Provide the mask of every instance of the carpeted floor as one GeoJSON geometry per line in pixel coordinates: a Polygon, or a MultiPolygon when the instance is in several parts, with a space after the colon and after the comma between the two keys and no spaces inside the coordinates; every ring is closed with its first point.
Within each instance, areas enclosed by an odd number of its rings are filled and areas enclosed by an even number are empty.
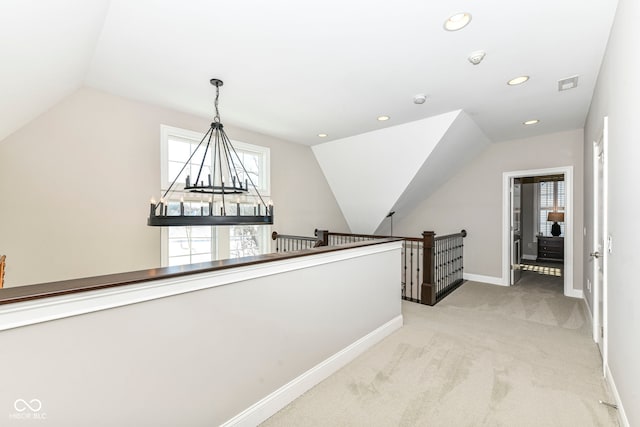
{"type": "Polygon", "coordinates": [[[505,287],[467,282],[434,308],[403,301],[404,327],[397,331],[266,421],[263,426],[578,426],[617,426],[616,411],[598,403],[599,398],[610,402],[601,374],[601,360],[597,348],[591,339],[582,301],[562,296],[562,278],[525,271],[517,286],[505,287]]]}

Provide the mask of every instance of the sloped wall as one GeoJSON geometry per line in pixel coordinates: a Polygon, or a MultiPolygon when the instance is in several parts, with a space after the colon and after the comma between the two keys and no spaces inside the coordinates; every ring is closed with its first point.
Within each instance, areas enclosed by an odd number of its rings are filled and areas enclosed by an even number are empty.
{"type": "Polygon", "coordinates": [[[455,173],[456,166],[461,167],[483,150],[490,142],[471,118],[463,111],[458,110],[436,116],[314,146],[313,150],[353,233],[378,234],[385,228],[380,228],[387,214],[394,209],[400,218],[424,197],[430,194],[455,173]]]}

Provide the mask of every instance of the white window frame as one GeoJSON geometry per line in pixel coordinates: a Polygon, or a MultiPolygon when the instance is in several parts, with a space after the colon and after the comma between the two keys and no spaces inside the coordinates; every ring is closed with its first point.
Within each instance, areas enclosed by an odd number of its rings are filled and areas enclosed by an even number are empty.
{"type": "MultiPolygon", "coordinates": [[[[540,222],[542,218],[540,214],[542,210],[540,206],[540,186],[542,182],[538,182],[535,186],[534,195],[534,207],[537,214],[535,215],[536,221],[535,229],[536,239],[540,234],[540,222]]],[[[553,183],[553,204],[552,211],[565,213],[566,209],[566,206],[558,207],[558,191],[559,181],[544,181],[547,183],[553,183]]],[[[561,225],[563,231],[562,236],[565,237],[565,226],[561,225]]],[[[565,206],[566,204],[566,181],[565,184],[565,190],[564,194],[565,200],[565,206]]]]}
{"type": "MultiPolygon", "coordinates": [[[[190,141],[201,141],[205,132],[200,133],[193,131],[165,125],[161,125],[160,134],[161,132],[161,178],[160,187],[162,191],[166,190],[171,183],[168,178],[168,141],[170,137],[175,137],[189,140],[190,141]]],[[[236,150],[258,153],[262,156],[262,162],[261,169],[266,172],[262,174],[261,178],[259,183],[255,183],[262,197],[269,197],[271,193],[270,182],[270,148],[256,145],[234,140],[230,140],[233,146],[236,150]]],[[[176,191],[184,189],[184,183],[176,182],[176,191]]],[[[250,185],[250,189],[249,194],[255,196],[255,189],[250,185]]]]}
{"type": "MultiPolygon", "coordinates": [[[[162,124],[160,128],[160,156],[161,164],[160,185],[161,193],[165,192],[171,183],[169,179],[168,140],[172,137],[198,142],[202,140],[204,133],[170,126],[162,124]]],[[[260,181],[254,183],[265,203],[269,201],[271,192],[270,181],[270,148],[234,140],[230,140],[235,150],[260,154],[262,159],[260,181]]],[[[212,255],[217,259],[225,259],[230,257],[230,229],[227,225],[219,227],[212,227],[212,255]],[[227,242],[223,246],[221,242],[227,242]]],[[[168,242],[168,232],[166,227],[161,227],[161,265],[164,267],[169,265],[168,242]]],[[[268,253],[271,247],[269,239],[271,232],[271,226],[263,226],[263,232],[259,239],[260,248],[264,253],[268,253]]],[[[257,197],[255,190],[250,184],[246,197],[257,197]]],[[[184,183],[176,182],[173,190],[177,192],[183,191],[184,183]]]]}

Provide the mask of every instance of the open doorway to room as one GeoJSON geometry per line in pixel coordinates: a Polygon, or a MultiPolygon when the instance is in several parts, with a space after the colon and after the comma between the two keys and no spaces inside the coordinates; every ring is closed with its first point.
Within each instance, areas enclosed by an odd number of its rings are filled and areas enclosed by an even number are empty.
{"type": "Polygon", "coordinates": [[[507,285],[534,283],[568,296],[575,296],[572,284],[573,271],[572,252],[572,233],[573,229],[572,212],[572,167],[510,172],[504,173],[504,183],[505,191],[503,201],[504,212],[503,269],[503,283],[507,285]]]}
{"type": "Polygon", "coordinates": [[[564,292],[563,284],[565,223],[566,191],[564,174],[552,174],[516,178],[515,182],[519,182],[519,206],[514,204],[513,209],[519,212],[519,227],[520,251],[519,262],[514,263],[513,269],[519,272],[518,281],[514,280],[511,284],[527,285],[533,283],[560,293],[564,292]]]}

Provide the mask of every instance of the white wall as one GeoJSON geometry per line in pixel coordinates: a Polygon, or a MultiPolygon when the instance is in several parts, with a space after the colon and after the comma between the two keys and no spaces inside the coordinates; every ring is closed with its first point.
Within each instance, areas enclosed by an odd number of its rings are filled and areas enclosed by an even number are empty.
{"type": "MultiPolygon", "coordinates": [[[[593,218],[591,210],[593,178],[592,173],[592,143],[599,138],[604,115],[609,117],[609,231],[612,238],[612,251],[608,258],[609,272],[608,315],[608,364],[614,379],[630,425],[640,425],[640,363],[640,342],[637,338],[640,330],[640,291],[635,274],[640,263],[640,254],[638,250],[638,213],[640,209],[640,200],[637,196],[639,186],[640,144],[640,57],[637,53],[640,48],[640,3],[636,0],[620,0],[604,60],[602,65],[585,128],[584,146],[585,152],[585,223],[588,233],[583,253],[585,276],[590,277],[592,266],[588,254],[592,246],[593,237],[591,233],[593,218]]],[[[586,297],[591,301],[591,295],[587,292],[586,297]]]]}
{"type": "MultiPolygon", "coordinates": [[[[575,130],[493,144],[440,188],[430,197],[426,199],[402,221],[394,222],[394,235],[420,236],[423,230],[433,230],[440,234],[447,234],[465,229],[469,232],[465,240],[465,273],[500,278],[502,274],[501,256],[502,250],[502,172],[569,166],[574,166],[574,223],[576,232],[574,236],[574,248],[582,248],[583,211],[582,206],[583,130],[575,130]]],[[[574,258],[574,289],[582,289],[582,253],[577,249],[574,258]]]]}
{"type": "MultiPolygon", "coordinates": [[[[31,425],[38,421],[17,419],[13,409],[16,399],[40,400],[46,419],[41,422],[47,426],[218,426],[295,379],[300,380],[259,411],[263,415],[298,395],[336,370],[358,354],[402,325],[400,290],[400,242],[381,244],[160,281],[93,292],[84,303],[95,305],[98,311],[1,331],[2,353],[0,399],[3,426],[31,425]],[[136,290],[161,293],[171,288],[179,292],[192,285],[204,289],[136,303],[136,290]],[[339,356],[304,378],[300,377],[339,352],[339,356]],[[105,310],[103,304],[116,300],[121,306],[105,310]],[[367,335],[367,340],[351,345],[367,335]]],[[[0,308],[0,325],[6,325],[5,317],[13,317],[24,303],[0,308]]],[[[41,309],[47,311],[59,301],[69,297],[49,298],[41,309]]],[[[39,313],[38,301],[33,301],[25,315],[39,313]]],[[[257,425],[255,418],[248,417],[244,425],[257,425]]],[[[61,308],[74,304],[63,302],[61,308]]]]}
{"type": "MultiPolygon", "coordinates": [[[[210,119],[197,117],[133,101],[88,88],[81,88],[41,116],[0,142],[0,209],[2,213],[0,224],[0,253],[7,255],[6,286],[12,286],[156,267],[160,265],[160,229],[146,226],[149,198],[158,197],[160,181],[160,123],[203,132],[209,127],[210,119]]],[[[226,125],[227,134],[233,139],[271,148],[271,198],[275,206],[275,222],[273,229],[282,233],[311,235],[316,227],[346,232],[348,228],[310,148],[226,125]]]]}

